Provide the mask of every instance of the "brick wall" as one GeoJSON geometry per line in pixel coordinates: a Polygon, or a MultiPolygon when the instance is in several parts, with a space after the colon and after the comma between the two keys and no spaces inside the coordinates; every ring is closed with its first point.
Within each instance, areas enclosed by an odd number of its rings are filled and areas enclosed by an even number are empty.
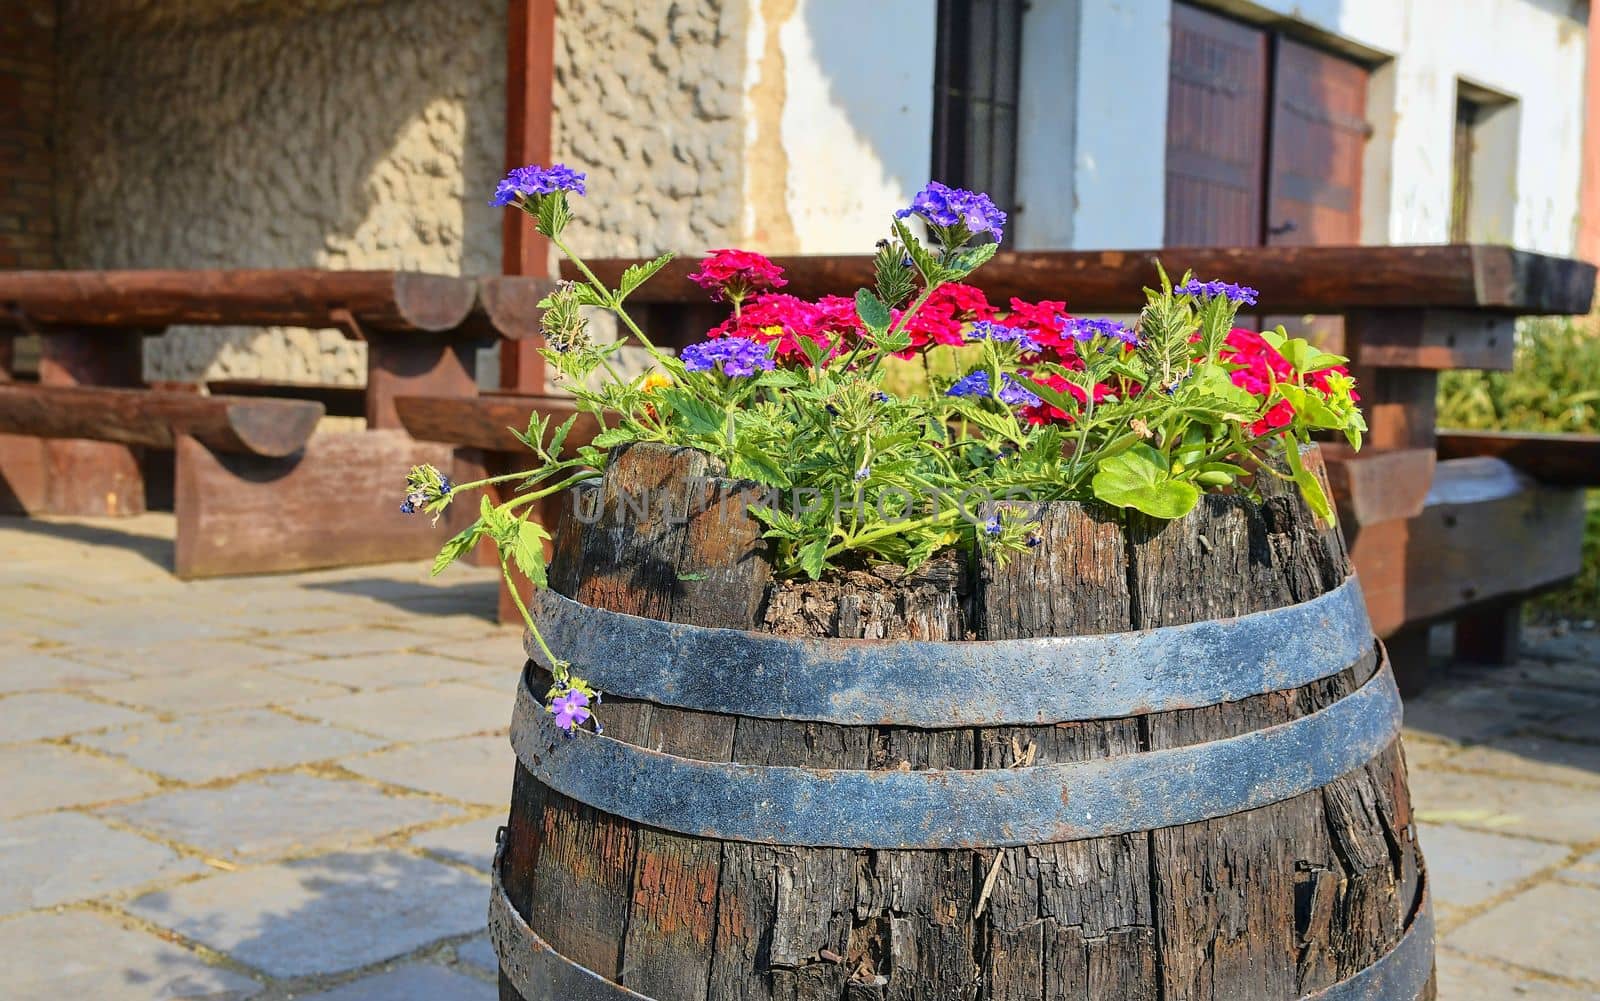
{"type": "Polygon", "coordinates": [[[0,0],[0,268],[49,268],[57,264],[52,193],[53,166],[51,132],[55,108],[55,0],[0,0]]]}

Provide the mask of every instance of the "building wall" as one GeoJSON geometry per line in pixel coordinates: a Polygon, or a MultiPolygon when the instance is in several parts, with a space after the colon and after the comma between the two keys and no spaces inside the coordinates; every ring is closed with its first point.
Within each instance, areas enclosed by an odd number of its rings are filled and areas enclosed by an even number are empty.
{"type": "Polygon", "coordinates": [[[56,23],[53,5],[32,0],[0,0],[0,268],[48,268],[55,265],[55,233],[50,201],[53,164],[51,133],[55,94],[54,43],[56,23]]]}
{"type": "MultiPolygon", "coordinates": [[[[1391,243],[1445,242],[1449,236],[1453,131],[1458,78],[1517,100],[1512,223],[1482,237],[1559,255],[1573,252],[1578,221],[1588,4],[1578,0],[1219,0],[1209,5],[1262,24],[1287,19],[1377,63],[1367,105],[1374,130],[1364,181],[1364,240],[1391,243]]],[[[1032,21],[1060,23],[1069,8],[1077,18],[1077,44],[1064,50],[1076,83],[1072,125],[1052,115],[1046,91],[1044,109],[1021,109],[1025,120],[1074,131],[1070,198],[1059,188],[1064,179],[1050,169],[1064,143],[1025,139],[1020,148],[1023,205],[1050,204],[1058,217],[1070,207],[1071,225],[1031,222],[1020,234],[1034,246],[1137,247],[1159,246],[1163,233],[1166,96],[1171,0],[1037,0],[1028,16],[1032,21]]]]}
{"type": "Polygon", "coordinates": [[[740,155],[745,35],[752,0],[560,0],[557,9],[554,104],[556,159],[588,173],[589,197],[579,206],[570,236],[574,249],[585,255],[636,255],[722,246],[739,240],[745,165],[740,155]]]}
{"type": "MultiPolygon", "coordinates": [[[[450,273],[498,271],[500,226],[486,199],[502,169],[506,0],[62,0],[59,127],[60,181],[56,187],[62,265],[70,267],[245,267],[412,268],[450,273]]],[[[189,329],[147,342],[146,376],[154,379],[249,378],[353,384],[364,380],[364,348],[330,331],[189,329]]]]}

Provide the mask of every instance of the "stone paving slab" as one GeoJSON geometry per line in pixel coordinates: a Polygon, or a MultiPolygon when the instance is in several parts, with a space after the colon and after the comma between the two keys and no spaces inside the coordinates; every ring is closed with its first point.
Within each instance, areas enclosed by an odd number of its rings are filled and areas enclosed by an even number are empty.
{"type": "Polygon", "coordinates": [[[415,964],[407,964],[377,975],[364,978],[326,992],[301,995],[302,1001],[496,1001],[499,992],[495,985],[436,966],[415,964]]]}
{"type": "Polygon", "coordinates": [[[1600,992],[1564,986],[1475,960],[1449,949],[1440,949],[1437,955],[1438,1001],[1600,1001],[1600,992]]]}
{"type": "Polygon", "coordinates": [[[208,668],[183,674],[168,675],[95,686],[89,690],[103,698],[151,710],[175,714],[219,711],[271,705],[289,705],[339,693],[341,688],[289,677],[260,669],[208,668]]]}
{"type": "Polygon", "coordinates": [[[440,655],[466,661],[481,668],[502,670],[514,675],[521,667],[527,658],[523,651],[521,630],[511,627],[493,628],[491,634],[472,640],[440,643],[434,651],[440,655]]]}
{"type": "Polygon", "coordinates": [[[1596,851],[1581,859],[1568,868],[1562,870],[1559,875],[1562,879],[1583,883],[1600,888],[1600,851],[1596,851]]]}
{"type": "Polygon", "coordinates": [[[282,665],[274,669],[278,673],[353,689],[385,688],[432,683],[455,679],[474,671],[472,667],[459,661],[430,654],[412,652],[380,653],[329,659],[303,660],[282,665]]]}
{"type": "Polygon", "coordinates": [[[198,956],[145,932],[126,928],[103,916],[81,912],[35,913],[0,922],[0,957],[4,957],[5,996],[13,1001],[72,1001],[91,998],[95,1001],[169,1001],[182,998],[197,1001],[242,1001],[261,992],[261,985],[242,975],[204,962],[198,956]]]}
{"type": "Polygon", "coordinates": [[[1600,888],[1573,886],[1560,883],[1543,883],[1524,891],[1502,905],[1470,921],[1446,935],[1444,941],[1452,948],[1555,976],[1600,982],[1600,948],[1596,947],[1596,929],[1600,929],[1600,888]]]}
{"type": "Polygon", "coordinates": [[[192,614],[176,614],[175,602],[156,605],[122,605],[82,612],[75,620],[57,625],[43,623],[29,630],[42,638],[74,646],[89,646],[111,649],[133,646],[220,639],[245,635],[250,631],[210,617],[192,614]]]}
{"type": "Polygon", "coordinates": [[[0,662],[0,694],[40,690],[80,687],[100,682],[110,682],[127,679],[127,675],[105,667],[97,667],[51,653],[6,649],[4,660],[0,662]]]}
{"type": "Polygon", "coordinates": [[[402,955],[435,941],[476,931],[485,924],[487,883],[454,867],[393,852],[375,851],[335,854],[228,873],[138,898],[129,905],[130,913],[184,935],[278,978],[347,971],[402,955]]]}
{"type": "Polygon", "coordinates": [[[1548,840],[1581,843],[1594,840],[1600,830],[1600,796],[1578,794],[1567,786],[1528,780],[1492,782],[1479,775],[1418,768],[1409,775],[1414,812],[1421,821],[1431,824],[1452,824],[1548,840]]]}
{"type": "Polygon", "coordinates": [[[1541,723],[1538,728],[1540,732],[1562,739],[1600,744],[1600,710],[1593,705],[1582,708],[1580,711],[1541,723]]]}
{"type": "Polygon", "coordinates": [[[265,648],[240,639],[159,644],[129,648],[111,648],[89,647],[70,649],[66,655],[142,678],[183,674],[207,670],[235,670],[262,667],[303,659],[305,655],[290,651],[265,648]]]}
{"type": "Polygon", "coordinates": [[[281,769],[375,749],[384,741],[325,724],[305,722],[268,709],[252,709],[144,723],[76,738],[75,742],[122,758],[143,769],[174,779],[197,784],[261,770],[281,769]]]}
{"type": "Polygon", "coordinates": [[[486,934],[475,937],[456,947],[456,954],[458,961],[470,967],[481,970],[491,975],[497,976],[499,971],[498,960],[491,942],[486,934]]]}
{"type": "Polygon", "coordinates": [[[1446,759],[1445,767],[1456,770],[1484,772],[1513,777],[1600,788],[1600,744],[1588,744],[1534,735],[1496,738],[1485,745],[1471,748],[1446,759]]]}
{"type": "Polygon", "coordinates": [[[130,805],[107,808],[99,812],[127,824],[214,855],[237,860],[261,860],[370,840],[403,828],[445,819],[459,812],[450,806],[422,798],[398,798],[362,784],[291,773],[265,776],[221,788],[182,789],[160,794],[130,805]]]}
{"type": "Polygon", "coordinates": [[[0,743],[29,741],[59,737],[147,720],[149,716],[132,710],[96,702],[73,695],[49,692],[18,694],[0,698],[0,743]]]}
{"type": "Polygon", "coordinates": [[[1429,693],[1427,698],[1412,701],[1406,705],[1405,724],[1410,729],[1458,741],[1478,742],[1519,731],[1534,723],[1583,709],[1592,709],[1600,705],[1600,698],[1584,693],[1532,687],[1505,687],[1480,684],[1445,688],[1429,693]]]}
{"type": "Polygon", "coordinates": [[[393,652],[431,645],[431,638],[419,633],[404,631],[391,626],[367,626],[357,628],[305,633],[262,636],[253,641],[265,647],[325,657],[339,657],[355,655],[393,652]]]}
{"type": "Polygon", "coordinates": [[[1422,824],[1419,837],[1429,869],[1435,899],[1443,906],[1458,908],[1471,908],[1484,903],[1544,869],[1556,866],[1565,861],[1570,853],[1566,847],[1459,828],[1448,825],[1422,824]]]}
{"type": "Polygon", "coordinates": [[[508,734],[512,705],[508,697],[478,687],[455,683],[444,683],[431,686],[364,692],[303,703],[294,707],[297,714],[398,741],[426,741],[484,733],[508,734]]]}
{"type": "Polygon", "coordinates": [[[410,844],[425,851],[475,868],[487,874],[492,864],[496,846],[496,833],[506,820],[505,812],[501,811],[487,818],[418,833],[410,839],[410,844]]]}
{"type": "Polygon", "coordinates": [[[167,847],[137,835],[118,830],[93,817],[75,813],[54,813],[0,822],[0,914],[76,902],[140,888],[162,880],[208,871],[199,861],[181,856],[167,847]]]}
{"type": "Polygon", "coordinates": [[[123,764],[55,745],[0,745],[0,817],[11,817],[61,808],[135,798],[154,791],[158,788],[154,781],[123,764]]]}
{"type": "Polygon", "coordinates": [[[515,767],[515,754],[506,738],[498,735],[445,740],[413,745],[344,760],[340,763],[351,771],[389,783],[483,805],[508,804],[515,767]]]}

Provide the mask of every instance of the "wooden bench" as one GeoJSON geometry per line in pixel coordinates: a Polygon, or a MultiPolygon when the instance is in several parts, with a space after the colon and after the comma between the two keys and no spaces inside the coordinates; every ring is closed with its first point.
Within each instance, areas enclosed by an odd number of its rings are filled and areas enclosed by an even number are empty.
{"type": "Polygon", "coordinates": [[[499,336],[474,279],[407,272],[286,269],[214,271],[64,271],[0,273],[0,382],[8,383],[0,410],[0,509],[33,513],[92,515],[139,513],[172,482],[170,497],[178,518],[177,573],[192,577],[422,558],[435,549],[452,526],[432,529],[397,512],[407,468],[420,461],[451,468],[452,449],[413,440],[403,429],[393,401],[404,393],[456,398],[476,395],[476,351],[499,336]],[[141,341],[176,325],[271,325],[334,328],[367,344],[367,385],[361,389],[236,381],[200,387],[143,387],[141,341]],[[19,382],[12,365],[12,341],[21,333],[39,336],[37,383],[19,382]],[[324,414],[364,417],[365,432],[296,436],[324,414]],[[281,421],[273,436],[262,430],[269,417],[281,421]]]}

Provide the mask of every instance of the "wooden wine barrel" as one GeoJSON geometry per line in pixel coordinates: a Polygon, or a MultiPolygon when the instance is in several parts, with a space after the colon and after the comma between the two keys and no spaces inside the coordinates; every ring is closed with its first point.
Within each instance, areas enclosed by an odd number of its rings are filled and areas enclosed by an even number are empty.
{"type": "Polygon", "coordinates": [[[915,572],[866,568],[807,583],[774,582],[759,524],[743,510],[754,488],[725,480],[702,453],[640,445],[619,452],[605,475],[593,525],[569,517],[558,534],[552,588],[533,604],[553,649],[604,692],[605,735],[563,736],[539,703],[549,679],[530,650],[511,733],[519,762],[508,821],[495,863],[490,918],[503,999],[711,1001],[846,999],[1271,1001],[1434,998],[1432,918],[1399,745],[1400,707],[1391,670],[1370,626],[1337,529],[1320,532],[1298,498],[1209,496],[1187,518],[1162,523],[1068,502],[1038,506],[1040,546],[1007,560],[938,558],[915,572]]]}

